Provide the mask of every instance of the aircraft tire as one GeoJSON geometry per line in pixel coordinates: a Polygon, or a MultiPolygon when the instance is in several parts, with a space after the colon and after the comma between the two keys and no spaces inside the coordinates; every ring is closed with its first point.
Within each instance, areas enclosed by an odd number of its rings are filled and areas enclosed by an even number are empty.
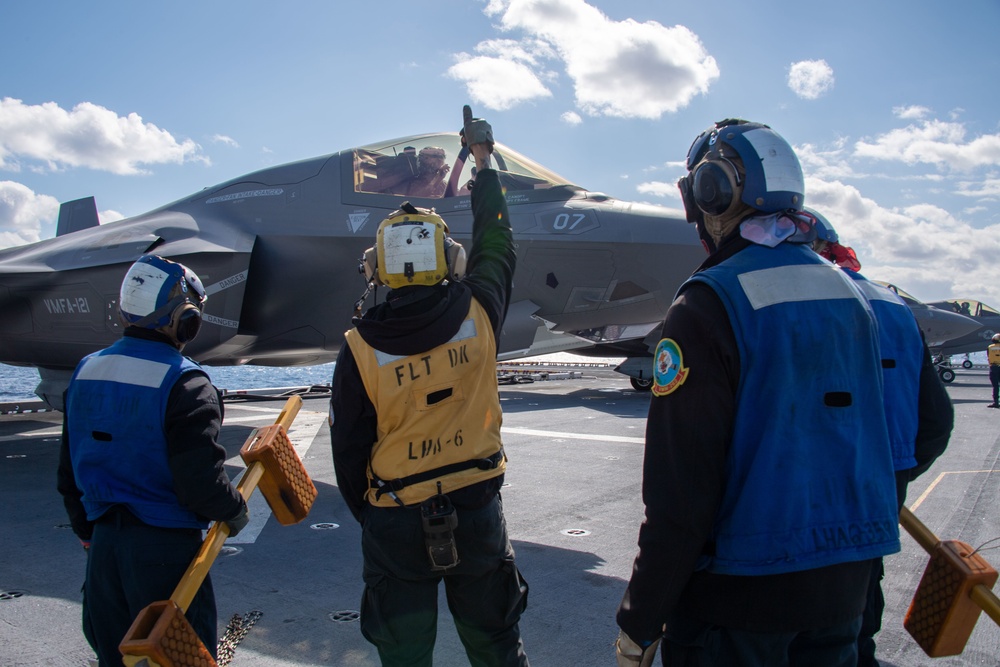
{"type": "Polygon", "coordinates": [[[962,367],[966,369],[970,369],[973,367],[973,363],[971,360],[967,359],[962,362],[962,367]]]}
{"type": "Polygon", "coordinates": [[[940,368],[939,373],[940,379],[945,383],[951,383],[955,378],[955,372],[948,368],[940,368]]]}
{"type": "Polygon", "coordinates": [[[653,379],[643,379],[632,377],[630,377],[630,382],[632,387],[637,391],[649,391],[653,384],[653,379]]]}

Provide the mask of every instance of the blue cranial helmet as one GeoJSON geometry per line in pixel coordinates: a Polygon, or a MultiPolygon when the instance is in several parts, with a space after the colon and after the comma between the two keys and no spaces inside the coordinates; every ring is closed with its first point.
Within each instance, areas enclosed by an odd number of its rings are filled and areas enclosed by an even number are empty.
{"type": "Polygon", "coordinates": [[[810,208],[807,208],[803,210],[814,218],[814,228],[817,234],[817,240],[824,241],[828,243],[839,243],[839,237],[832,225],[825,216],[810,208]]]}
{"type": "Polygon", "coordinates": [[[781,136],[765,125],[738,119],[727,119],[716,124],[698,136],[690,147],[687,157],[687,167],[690,173],[680,183],[689,221],[698,221],[703,214],[722,216],[738,207],[740,203],[763,213],[774,213],[790,210],[801,210],[804,204],[804,181],[800,163],[792,148],[781,136]]]}
{"type": "Polygon", "coordinates": [[[183,265],[152,254],[142,255],[130,268],[121,285],[119,304],[120,317],[125,325],[159,331],[178,344],[184,344],[195,336],[200,326],[201,313],[207,298],[203,284],[195,273],[183,265]]]}

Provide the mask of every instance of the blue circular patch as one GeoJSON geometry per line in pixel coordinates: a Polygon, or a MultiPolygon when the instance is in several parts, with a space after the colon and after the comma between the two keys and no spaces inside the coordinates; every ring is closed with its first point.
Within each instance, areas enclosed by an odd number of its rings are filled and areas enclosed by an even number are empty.
{"type": "Polygon", "coordinates": [[[690,371],[683,366],[683,355],[678,345],[674,340],[667,338],[660,341],[655,352],[653,373],[654,383],[651,391],[658,396],[663,396],[671,393],[684,383],[690,371]]]}

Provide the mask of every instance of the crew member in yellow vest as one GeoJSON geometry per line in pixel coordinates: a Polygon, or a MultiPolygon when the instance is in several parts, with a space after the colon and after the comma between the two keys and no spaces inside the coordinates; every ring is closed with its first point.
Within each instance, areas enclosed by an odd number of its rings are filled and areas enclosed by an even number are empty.
{"type": "Polygon", "coordinates": [[[477,167],[470,201],[474,220],[469,254],[449,236],[448,224],[433,211],[404,203],[378,226],[375,245],[365,252],[362,265],[370,290],[379,285],[390,288],[385,299],[354,320],[335,365],[330,407],[331,442],[338,485],[347,506],[361,524],[365,588],[361,604],[361,633],[377,648],[382,666],[431,666],[436,633],[438,585],[442,578],[458,634],[472,664],[528,666],[517,623],[527,604],[528,587],[516,567],[499,496],[507,461],[500,441],[501,413],[496,375],[497,340],[508,308],[516,257],[506,203],[497,172],[491,168],[492,128],[465,106],[461,156],[471,153],[477,167]]]}
{"type": "Polygon", "coordinates": [[[993,402],[987,406],[991,408],[996,408],[1000,407],[998,403],[998,396],[1000,396],[1000,332],[993,335],[991,343],[987,349],[987,356],[989,367],[989,375],[992,386],[992,394],[993,402]]]}

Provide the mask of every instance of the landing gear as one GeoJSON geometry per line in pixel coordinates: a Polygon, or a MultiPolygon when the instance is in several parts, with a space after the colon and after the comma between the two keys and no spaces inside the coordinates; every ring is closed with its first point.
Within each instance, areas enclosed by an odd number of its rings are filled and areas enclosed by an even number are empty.
{"type": "Polygon", "coordinates": [[[962,364],[961,364],[964,369],[970,369],[973,367],[973,363],[967,356],[966,359],[962,361],[962,364]]]}
{"type": "Polygon", "coordinates": [[[955,373],[952,369],[943,367],[939,367],[938,371],[940,379],[945,383],[951,383],[955,378],[955,373]]]}
{"type": "Polygon", "coordinates": [[[640,378],[630,377],[630,382],[632,387],[637,391],[649,391],[653,384],[653,379],[644,379],[640,378]]]}

